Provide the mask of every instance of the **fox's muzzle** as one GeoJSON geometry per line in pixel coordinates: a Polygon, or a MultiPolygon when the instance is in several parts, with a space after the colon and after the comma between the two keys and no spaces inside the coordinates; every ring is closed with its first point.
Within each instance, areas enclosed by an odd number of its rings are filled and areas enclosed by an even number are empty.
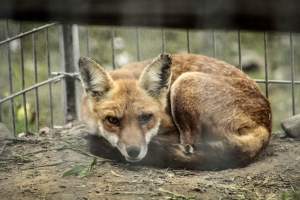
{"type": "Polygon", "coordinates": [[[120,152],[128,162],[136,162],[140,161],[146,156],[148,149],[147,144],[139,146],[135,145],[126,145],[123,143],[119,142],[116,147],[117,147],[120,152]]]}
{"type": "Polygon", "coordinates": [[[135,146],[130,146],[126,148],[127,153],[130,158],[135,159],[137,158],[140,153],[141,149],[139,147],[135,146]]]}

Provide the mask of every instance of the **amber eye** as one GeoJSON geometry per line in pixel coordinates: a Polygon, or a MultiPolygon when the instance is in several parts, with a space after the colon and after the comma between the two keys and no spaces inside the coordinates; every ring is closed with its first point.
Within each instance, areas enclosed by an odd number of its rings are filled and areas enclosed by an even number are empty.
{"type": "Polygon", "coordinates": [[[139,123],[143,125],[148,123],[153,117],[153,114],[151,113],[144,113],[146,114],[142,114],[138,117],[139,123]]]}
{"type": "Polygon", "coordinates": [[[111,124],[116,125],[114,126],[119,126],[120,124],[120,119],[116,117],[110,116],[108,116],[104,119],[111,124]]]}

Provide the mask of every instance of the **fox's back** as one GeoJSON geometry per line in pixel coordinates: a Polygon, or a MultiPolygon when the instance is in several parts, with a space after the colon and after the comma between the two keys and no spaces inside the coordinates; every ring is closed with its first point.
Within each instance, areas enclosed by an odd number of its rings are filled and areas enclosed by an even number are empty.
{"type": "MultiPolygon", "coordinates": [[[[200,72],[208,74],[224,76],[235,78],[245,78],[249,79],[247,76],[235,67],[223,61],[218,60],[213,58],[201,55],[182,53],[178,54],[171,54],[172,62],[171,68],[172,74],[172,83],[182,74],[186,72],[200,72]]],[[[145,60],[147,61],[136,62],[124,65],[119,69],[111,72],[113,78],[119,79],[125,76],[129,76],[133,78],[139,79],[138,78],[146,66],[151,63],[151,60],[145,60]]]]}
{"type": "MultiPolygon", "coordinates": [[[[182,53],[180,54],[171,54],[172,61],[171,70],[171,85],[183,74],[187,72],[200,72],[210,77],[225,84],[236,89],[232,91],[236,91],[244,96],[239,96],[239,98],[248,99],[250,103],[245,103],[241,102],[236,106],[242,109],[251,116],[252,116],[253,120],[259,123],[265,124],[269,130],[271,129],[270,112],[270,108],[268,100],[262,95],[256,82],[250,78],[236,67],[230,64],[220,60],[206,56],[193,54],[182,53]],[[260,114],[256,113],[259,109],[260,114]]],[[[128,64],[124,66],[119,70],[112,72],[112,77],[118,78],[127,73],[131,74],[132,78],[138,79],[141,73],[147,65],[151,63],[151,60],[147,60],[145,61],[128,64]]],[[[232,98],[235,98],[236,94],[232,94],[232,98]]],[[[223,84],[219,84],[224,86],[224,90],[227,87],[223,84]]],[[[225,98],[224,96],[219,98],[225,98]]],[[[198,89],[201,91],[201,88],[198,89]]]]}

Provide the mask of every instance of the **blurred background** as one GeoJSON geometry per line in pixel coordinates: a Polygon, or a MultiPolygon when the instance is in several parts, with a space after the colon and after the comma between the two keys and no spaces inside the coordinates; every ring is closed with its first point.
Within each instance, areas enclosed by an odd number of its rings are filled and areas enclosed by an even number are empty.
{"type": "MultiPolygon", "coordinates": [[[[109,69],[116,68],[131,62],[152,58],[156,56],[163,51],[170,53],[189,52],[218,58],[236,66],[246,72],[251,78],[261,80],[278,80],[291,81],[294,74],[296,83],[300,80],[300,38],[298,34],[270,32],[266,33],[262,32],[197,30],[148,28],[138,27],[85,26],[78,26],[79,52],[81,56],[89,56],[95,58],[105,67],[109,69]],[[292,64],[294,68],[294,73],[290,70],[292,64]],[[266,72],[266,64],[268,67],[266,72]]],[[[12,93],[22,90],[22,75],[24,71],[24,80],[25,88],[49,78],[49,72],[62,72],[62,28],[59,24],[1,45],[0,50],[0,99],[7,97],[13,89],[12,93]],[[9,84],[9,73],[12,74],[12,89],[9,84]],[[35,66],[37,70],[37,77],[35,77],[35,66]],[[11,72],[8,67],[11,66],[11,72]],[[22,73],[22,65],[24,69],[22,73]]],[[[30,132],[36,132],[38,128],[55,125],[64,125],[65,119],[62,98],[64,92],[62,82],[51,83],[52,93],[52,99],[49,95],[50,85],[44,85],[38,89],[39,112],[38,123],[37,117],[35,89],[26,93],[26,104],[24,104],[22,95],[15,98],[13,103],[14,107],[16,126],[16,133],[21,133],[25,131],[25,106],[27,113],[28,127],[30,132]],[[50,100],[53,105],[53,125],[50,118],[50,100]]],[[[280,130],[280,121],[293,115],[292,94],[292,84],[268,83],[268,94],[273,112],[273,132],[280,130]]],[[[42,25],[41,23],[11,21],[1,20],[0,25],[0,41],[4,40],[42,25]]],[[[1,105],[2,121],[12,129],[12,108],[9,100],[1,105]]],[[[295,113],[300,113],[300,85],[295,83],[294,87],[295,101],[295,113]]],[[[266,85],[260,81],[259,85],[262,92],[266,93],[266,85]]]]}

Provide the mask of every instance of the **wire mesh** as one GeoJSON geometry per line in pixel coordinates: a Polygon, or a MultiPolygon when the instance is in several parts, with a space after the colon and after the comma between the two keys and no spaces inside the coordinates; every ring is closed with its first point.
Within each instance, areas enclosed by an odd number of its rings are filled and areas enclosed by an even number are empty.
{"type": "MultiPolygon", "coordinates": [[[[15,99],[21,95],[22,106],[24,110],[24,122],[25,126],[23,131],[30,132],[29,122],[28,99],[34,99],[35,105],[35,129],[38,131],[42,122],[41,109],[43,103],[41,103],[40,87],[47,86],[48,110],[49,126],[54,128],[55,122],[55,104],[53,88],[55,83],[68,77],[77,77],[76,71],[73,72],[53,74],[53,64],[50,59],[57,57],[51,53],[51,40],[49,32],[49,28],[62,25],[54,23],[39,26],[24,32],[23,24],[20,24],[19,32],[11,37],[9,33],[9,22],[7,21],[4,27],[5,38],[0,41],[0,46],[6,47],[8,79],[8,93],[3,97],[3,91],[0,91],[0,121],[9,116],[3,114],[3,105],[7,102],[9,105],[9,115],[11,119],[12,126],[12,131],[15,135],[18,134],[16,128],[16,108],[15,99]],[[14,88],[13,69],[10,45],[12,41],[19,41],[20,71],[19,78],[21,81],[21,87],[17,92],[14,88]],[[24,57],[24,52],[29,50],[24,48],[24,37],[31,37],[32,47],[33,84],[26,87],[25,73],[26,63],[24,57]],[[43,50],[45,57],[46,79],[39,79],[40,66],[37,49],[41,32],[44,32],[45,46],[43,50]],[[33,90],[33,94],[26,94],[33,90]]],[[[131,28],[125,28],[128,33],[132,34],[131,41],[135,41],[131,48],[128,42],[121,29],[118,27],[106,27],[107,33],[107,40],[111,49],[110,56],[107,60],[104,59],[105,63],[110,63],[113,70],[120,66],[119,59],[127,56],[121,48],[126,48],[131,52],[136,52],[133,59],[139,60],[143,57],[152,54],[163,52],[169,52],[171,48],[179,48],[172,40],[180,31],[163,28],[154,31],[148,34],[158,34],[150,37],[145,37],[145,33],[144,29],[139,27],[131,28]],[[148,54],[145,50],[148,51],[149,49],[144,46],[149,43],[152,43],[156,50],[150,50],[152,53],[148,54]],[[153,38],[158,41],[158,49],[155,46],[153,38]]],[[[263,48],[264,70],[264,77],[259,77],[255,79],[258,84],[263,84],[265,89],[265,93],[268,98],[271,94],[270,85],[283,85],[290,86],[291,90],[290,97],[292,114],[296,115],[297,99],[296,89],[300,82],[296,75],[295,62],[295,53],[294,34],[289,32],[289,45],[290,79],[276,79],[270,78],[269,60],[274,58],[269,56],[269,34],[264,31],[262,43],[263,48]]],[[[226,34],[214,30],[207,32],[201,32],[202,36],[206,34],[205,39],[201,40],[208,43],[209,48],[205,49],[208,55],[218,58],[221,53],[227,51],[222,43],[222,36],[226,34]]],[[[83,33],[84,36],[80,43],[84,50],[80,53],[85,56],[93,56],[98,52],[95,46],[95,28],[92,29],[88,26],[83,26],[83,33]]],[[[178,51],[183,51],[191,53],[201,53],[201,49],[197,46],[199,43],[199,35],[197,35],[197,31],[181,30],[185,41],[186,46],[183,45],[178,51]]],[[[236,59],[234,64],[244,71],[244,63],[246,62],[247,54],[242,45],[244,34],[239,30],[234,32],[236,44],[234,52],[236,59]]],[[[68,46],[64,46],[62,51],[66,51],[68,46]]],[[[131,62],[130,57],[126,62],[131,62]]]]}

